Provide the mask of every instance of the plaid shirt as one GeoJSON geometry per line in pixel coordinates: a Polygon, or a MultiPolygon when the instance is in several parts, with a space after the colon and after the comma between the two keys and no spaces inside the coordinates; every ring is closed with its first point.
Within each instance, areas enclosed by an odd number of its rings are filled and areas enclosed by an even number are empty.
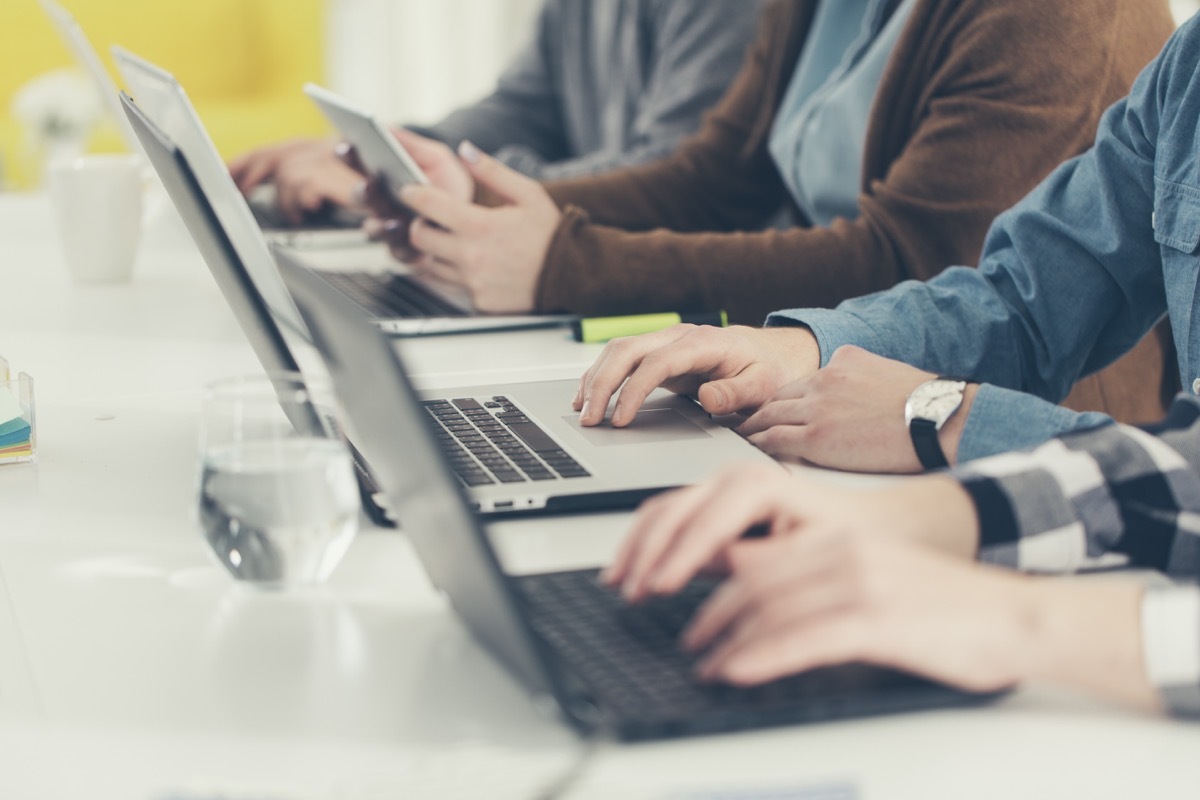
{"type": "Polygon", "coordinates": [[[1168,708],[1179,714],[1200,715],[1200,472],[1200,398],[1180,394],[1164,422],[1148,430],[1115,425],[1073,434],[1026,452],[1001,455],[972,463],[954,472],[976,504],[981,527],[980,560],[1027,571],[1060,572],[1077,570],[1094,557],[1113,552],[1127,557],[1132,565],[1160,570],[1179,583],[1175,586],[1147,590],[1142,609],[1144,659],[1150,681],[1159,689],[1168,708]]]}

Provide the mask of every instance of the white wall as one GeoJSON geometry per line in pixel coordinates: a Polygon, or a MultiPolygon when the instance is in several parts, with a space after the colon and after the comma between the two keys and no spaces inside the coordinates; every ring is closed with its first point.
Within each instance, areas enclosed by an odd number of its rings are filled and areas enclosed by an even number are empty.
{"type": "Polygon", "coordinates": [[[1171,0],[1171,6],[1177,21],[1181,23],[1194,14],[1200,7],[1200,0],[1171,0]]]}
{"type": "MultiPolygon", "coordinates": [[[[532,33],[532,22],[542,0],[330,0],[330,83],[333,88],[378,111],[383,117],[400,122],[431,122],[457,106],[481,96],[491,88],[500,69],[532,33]]],[[[1180,23],[1200,8],[1200,0],[1169,0],[1180,23]]]]}
{"type": "Polygon", "coordinates": [[[458,105],[484,95],[493,85],[499,71],[529,38],[540,0],[330,0],[330,86],[351,97],[388,119],[407,122],[431,122],[458,105]]]}

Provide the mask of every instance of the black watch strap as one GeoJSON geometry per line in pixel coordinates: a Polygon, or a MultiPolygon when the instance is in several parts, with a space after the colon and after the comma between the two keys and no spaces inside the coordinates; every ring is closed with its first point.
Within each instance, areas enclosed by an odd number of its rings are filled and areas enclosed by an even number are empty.
{"type": "Polygon", "coordinates": [[[937,427],[933,420],[917,418],[912,420],[909,426],[910,435],[918,458],[923,467],[928,470],[944,468],[950,466],[940,445],[937,427]]]}

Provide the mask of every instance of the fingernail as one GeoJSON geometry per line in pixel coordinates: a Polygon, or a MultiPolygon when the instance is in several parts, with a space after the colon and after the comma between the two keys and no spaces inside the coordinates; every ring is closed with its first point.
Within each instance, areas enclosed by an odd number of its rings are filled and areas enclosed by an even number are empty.
{"type": "Polygon", "coordinates": [[[582,406],[580,413],[580,418],[582,419],[587,417],[589,412],[590,400],[585,399],[582,406]]]}
{"type": "Polygon", "coordinates": [[[414,184],[408,184],[401,188],[399,192],[399,196],[402,201],[407,202],[413,199],[420,190],[418,186],[414,184]]]}
{"type": "Polygon", "coordinates": [[[351,151],[351,145],[346,141],[339,141],[334,146],[334,154],[340,158],[344,158],[351,151]]]}
{"type": "Polygon", "coordinates": [[[459,156],[466,162],[470,164],[478,164],[482,157],[482,153],[477,146],[468,140],[465,140],[460,143],[458,150],[459,156]]]}
{"type": "Polygon", "coordinates": [[[356,185],[352,191],[352,198],[356,205],[362,206],[366,205],[367,199],[367,181],[362,181],[356,185]]]}
{"type": "Polygon", "coordinates": [[[612,423],[615,425],[618,419],[624,420],[623,407],[621,402],[618,402],[615,406],[613,411],[612,418],[612,423]]]}

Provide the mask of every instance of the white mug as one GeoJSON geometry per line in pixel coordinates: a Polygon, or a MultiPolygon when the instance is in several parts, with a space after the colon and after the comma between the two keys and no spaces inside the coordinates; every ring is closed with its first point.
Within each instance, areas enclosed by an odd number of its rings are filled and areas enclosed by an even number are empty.
{"type": "Polygon", "coordinates": [[[81,283],[115,283],[129,281],[136,260],[142,219],[142,166],[139,156],[115,155],[87,155],[53,161],[48,168],[50,190],[67,267],[74,279],[81,283]]]}

